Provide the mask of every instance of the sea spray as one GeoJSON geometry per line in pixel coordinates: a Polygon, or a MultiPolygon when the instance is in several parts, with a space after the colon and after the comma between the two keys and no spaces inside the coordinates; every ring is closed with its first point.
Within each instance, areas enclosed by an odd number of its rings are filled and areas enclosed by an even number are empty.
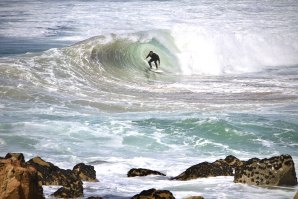
{"type": "Polygon", "coordinates": [[[234,74],[262,71],[268,68],[295,65],[298,61],[297,55],[298,51],[296,42],[291,43],[291,40],[295,40],[293,36],[289,37],[289,35],[279,35],[273,34],[269,31],[255,32],[257,31],[237,31],[228,29],[224,30],[219,30],[213,27],[205,28],[206,27],[188,26],[179,26],[174,28],[171,34],[175,39],[175,43],[179,51],[177,54],[181,68],[182,73],[188,75],[195,74],[218,75],[227,73],[234,74]]]}

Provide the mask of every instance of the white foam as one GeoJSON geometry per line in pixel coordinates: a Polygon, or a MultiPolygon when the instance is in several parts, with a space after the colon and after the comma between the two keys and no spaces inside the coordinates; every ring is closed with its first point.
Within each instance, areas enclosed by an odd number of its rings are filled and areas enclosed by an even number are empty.
{"type": "Polygon", "coordinates": [[[176,44],[180,52],[177,55],[179,59],[182,71],[184,75],[201,74],[218,75],[226,73],[244,73],[260,71],[267,67],[286,65],[293,65],[298,63],[297,50],[293,45],[286,44],[284,43],[290,39],[286,36],[282,37],[269,32],[258,32],[248,31],[238,32],[232,29],[216,29],[213,27],[201,27],[186,25],[177,25],[172,32],[176,44]]]}

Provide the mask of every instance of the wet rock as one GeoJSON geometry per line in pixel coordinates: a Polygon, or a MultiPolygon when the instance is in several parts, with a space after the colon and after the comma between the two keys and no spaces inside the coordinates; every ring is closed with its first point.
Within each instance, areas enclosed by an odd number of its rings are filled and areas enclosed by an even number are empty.
{"type": "Polygon", "coordinates": [[[166,175],[160,172],[152,170],[140,168],[134,168],[130,170],[127,174],[128,177],[145,176],[150,175],[157,175],[166,176],[166,175]]]}
{"type": "Polygon", "coordinates": [[[74,166],[73,171],[77,173],[82,181],[84,181],[97,182],[98,180],[96,178],[96,171],[94,170],[94,166],[83,164],[85,163],[80,163],[74,166]]]}
{"type": "Polygon", "coordinates": [[[149,189],[150,190],[145,190],[141,192],[142,193],[136,195],[131,198],[133,199],[175,199],[175,198],[171,192],[167,190],[163,190],[149,189]]]}
{"type": "Polygon", "coordinates": [[[179,175],[173,178],[173,180],[189,180],[193,179],[210,177],[221,176],[231,176],[233,175],[233,171],[232,167],[223,160],[216,160],[215,162],[211,163],[206,162],[200,163],[189,168],[185,171],[179,175]]]}
{"type": "Polygon", "coordinates": [[[290,155],[280,155],[282,156],[277,156],[267,159],[261,159],[254,158],[247,161],[240,167],[236,168],[235,172],[234,183],[243,183],[255,185],[281,186],[290,186],[297,185],[297,180],[296,176],[294,163],[290,155]]]}
{"type": "Polygon", "coordinates": [[[228,156],[223,160],[233,168],[235,168],[243,165],[243,162],[234,156],[232,155],[230,155],[228,156]]]}
{"type": "Polygon", "coordinates": [[[242,161],[244,166],[245,163],[246,164],[252,164],[252,163],[260,161],[260,159],[258,158],[252,158],[246,161],[242,161]]]}
{"type": "Polygon", "coordinates": [[[91,196],[93,197],[89,197],[86,199],[104,199],[101,197],[95,197],[91,196]]]}
{"type": "Polygon", "coordinates": [[[73,198],[82,197],[83,195],[83,190],[79,190],[78,192],[77,187],[79,187],[79,185],[78,184],[74,185],[72,184],[70,187],[66,186],[59,188],[56,192],[55,191],[52,195],[58,198],[73,198]]]}
{"type": "Polygon", "coordinates": [[[297,191],[294,197],[294,199],[298,199],[298,193],[297,191]]]}
{"type": "Polygon", "coordinates": [[[41,185],[39,185],[38,180],[37,171],[33,167],[24,165],[24,158],[23,154],[11,154],[6,156],[6,159],[0,159],[0,198],[3,199],[43,199],[43,189],[41,185]]]}
{"type": "Polygon", "coordinates": [[[83,184],[78,174],[73,171],[68,169],[67,170],[63,169],[61,169],[53,164],[45,161],[39,157],[35,157],[27,162],[27,164],[32,166],[38,171],[39,183],[43,185],[59,185],[64,186],[59,189],[53,194],[55,197],[66,198],[70,198],[79,197],[83,196],[83,184]]]}

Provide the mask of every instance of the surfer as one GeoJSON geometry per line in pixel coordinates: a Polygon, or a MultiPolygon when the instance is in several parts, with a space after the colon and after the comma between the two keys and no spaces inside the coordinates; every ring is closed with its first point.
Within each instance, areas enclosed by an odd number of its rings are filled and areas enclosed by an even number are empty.
{"type": "Polygon", "coordinates": [[[151,58],[148,62],[151,70],[152,68],[152,67],[151,63],[154,62],[156,67],[156,71],[158,68],[157,60],[158,61],[160,66],[160,60],[159,55],[158,55],[152,51],[150,51],[146,58],[146,60],[149,56],[151,58]]]}

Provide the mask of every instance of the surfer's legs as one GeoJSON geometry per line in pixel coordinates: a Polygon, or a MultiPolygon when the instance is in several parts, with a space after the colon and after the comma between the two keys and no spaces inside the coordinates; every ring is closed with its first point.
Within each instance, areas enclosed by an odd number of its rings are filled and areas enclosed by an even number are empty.
{"type": "Polygon", "coordinates": [[[157,70],[158,68],[157,60],[153,59],[151,59],[148,61],[150,68],[151,70],[152,68],[152,62],[154,62],[157,70]]]}
{"type": "Polygon", "coordinates": [[[151,59],[148,61],[148,63],[150,67],[150,69],[152,69],[152,65],[150,64],[155,60],[151,59]]]}
{"type": "Polygon", "coordinates": [[[156,68],[157,71],[158,67],[157,60],[154,61],[156,68]]]}

